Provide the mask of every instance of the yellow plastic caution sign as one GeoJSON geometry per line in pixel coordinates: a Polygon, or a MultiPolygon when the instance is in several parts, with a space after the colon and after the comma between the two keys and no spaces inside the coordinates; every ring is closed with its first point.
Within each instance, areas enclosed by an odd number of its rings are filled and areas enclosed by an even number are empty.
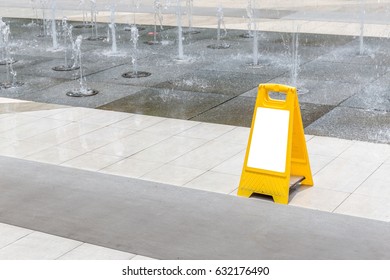
{"type": "Polygon", "coordinates": [[[263,194],[272,196],[276,203],[287,204],[289,200],[290,180],[293,176],[302,177],[301,184],[305,185],[312,186],[313,182],[307,150],[298,98],[296,88],[284,85],[272,84],[260,84],[259,86],[246,154],[238,192],[239,196],[249,197],[254,193],[263,194]],[[285,100],[274,99],[269,96],[270,92],[284,93],[286,96],[285,100]]]}

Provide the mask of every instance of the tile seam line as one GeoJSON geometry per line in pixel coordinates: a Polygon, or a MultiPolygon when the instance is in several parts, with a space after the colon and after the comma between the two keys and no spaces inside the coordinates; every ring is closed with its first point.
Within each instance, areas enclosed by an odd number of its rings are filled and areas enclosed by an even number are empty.
{"type": "MultiPolygon", "coordinates": [[[[16,240],[0,248],[0,251],[7,247],[12,245],[22,239],[36,232],[37,232],[37,231],[26,228],[23,228],[23,229],[29,230],[32,232],[25,234],[27,235],[24,235],[16,240]]],[[[10,225],[16,227],[22,228],[23,227],[7,223],[4,224],[10,225]]]]}
{"type": "MultiPolygon", "coordinates": [[[[349,198],[352,194],[356,194],[356,190],[363,184],[377,171],[385,164],[383,163],[379,166],[369,175],[350,193],[340,204],[336,206],[332,213],[336,213],[335,211],[349,198]]],[[[363,196],[370,197],[372,196],[363,195],[363,196]]]]}
{"type": "Polygon", "coordinates": [[[54,259],[54,260],[58,260],[62,257],[78,248],[84,244],[85,244],[87,243],[83,242],[78,241],[82,244],[80,244],[73,248],[67,251],[59,256],[55,258],[54,259]]]}

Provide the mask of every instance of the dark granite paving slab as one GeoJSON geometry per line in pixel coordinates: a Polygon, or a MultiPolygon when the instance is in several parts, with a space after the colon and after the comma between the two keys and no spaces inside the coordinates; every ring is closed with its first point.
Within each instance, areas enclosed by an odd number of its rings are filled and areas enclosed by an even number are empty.
{"type": "Polygon", "coordinates": [[[387,69],[387,66],[368,65],[363,65],[351,64],[339,62],[329,62],[316,60],[301,66],[300,72],[300,76],[304,78],[321,81],[338,81],[348,83],[358,83],[363,84],[374,81],[386,73],[387,69]]]}
{"type": "Polygon", "coordinates": [[[388,99],[390,96],[389,90],[390,86],[389,71],[387,73],[373,82],[363,87],[361,91],[344,102],[341,106],[362,108],[383,111],[388,111],[389,109],[388,99]]]}
{"type": "Polygon", "coordinates": [[[232,96],[237,96],[251,89],[261,83],[267,82],[270,78],[266,75],[262,75],[225,71],[194,71],[184,75],[176,79],[171,80],[155,85],[155,87],[179,90],[190,91],[214,93],[232,96]]]}
{"type": "Polygon", "coordinates": [[[371,110],[385,111],[390,112],[390,88],[389,73],[384,76],[373,83],[368,85],[362,89],[359,93],[353,96],[341,104],[342,107],[350,107],[371,110]]]}
{"type": "Polygon", "coordinates": [[[347,139],[373,142],[390,144],[390,114],[389,112],[343,107],[338,107],[333,110],[306,128],[305,132],[309,134],[347,139]]]}
{"type": "MultiPolygon", "coordinates": [[[[52,68],[65,65],[65,58],[60,58],[58,59],[52,59],[49,61],[45,61],[29,65],[20,69],[18,73],[22,75],[31,75],[35,77],[49,77],[59,79],[73,80],[80,77],[80,70],[64,71],[54,71],[52,68]]],[[[125,63],[126,61],[121,60],[116,62],[114,61],[106,62],[99,59],[83,59],[82,65],[83,75],[85,76],[112,68],[125,63]]],[[[69,56],[68,65],[72,62],[69,56]]]]}
{"type": "Polygon", "coordinates": [[[308,103],[300,103],[301,116],[302,118],[303,125],[305,128],[307,127],[315,121],[325,115],[329,112],[335,107],[333,106],[327,105],[323,105],[308,103]]]}
{"type": "Polygon", "coordinates": [[[126,112],[164,117],[182,119],[190,119],[213,107],[217,106],[230,98],[229,96],[204,93],[163,89],[148,88],[132,95],[125,97],[104,105],[99,108],[102,109],[126,112]]]}
{"type": "Polygon", "coordinates": [[[275,204],[255,199],[247,199],[133,179],[32,162],[4,157],[0,157],[0,166],[2,173],[0,184],[0,222],[5,223],[123,251],[148,256],[159,259],[390,259],[390,227],[389,223],[275,204]]]}
{"type": "Polygon", "coordinates": [[[204,70],[215,71],[228,71],[246,74],[252,74],[271,79],[278,76],[282,75],[290,70],[290,64],[291,58],[283,54],[279,55],[274,55],[266,53],[259,52],[258,57],[258,65],[253,66],[253,54],[249,53],[233,54],[234,55],[225,56],[219,60],[218,59],[215,63],[211,63],[203,68],[204,70]]]}
{"type": "Polygon", "coordinates": [[[161,54],[162,55],[152,55],[143,59],[140,59],[137,64],[137,70],[151,73],[150,76],[142,78],[124,78],[121,76],[125,73],[134,71],[134,67],[130,62],[124,65],[106,70],[87,77],[92,82],[106,82],[125,85],[129,85],[151,87],[155,86],[155,85],[180,76],[186,73],[192,72],[202,65],[201,60],[198,64],[196,60],[185,63],[178,62],[174,60],[174,56],[169,56],[161,54]]]}
{"type": "Polygon", "coordinates": [[[87,82],[87,87],[100,91],[97,95],[86,97],[70,97],[66,95],[67,91],[76,90],[80,88],[79,81],[77,80],[65,82],[60,84],[46,89],[43,93],[39,93],[29,96],[30,100],[39,102],[60,104],[69,106],[84,107],[95,108],[138,92],[144,89],[143,87],[139,87],[123,85],[94,82],[87,82]]]}
{"type": "Polygon", "coordinates": [[[390,61],[390,55],[388,51],[390,47],[390,43],[388,38],[364,38],[363,51],[364,49],[362,56],[360,53],[360,42],[359,37],[353,41],[330,52],[322,55],[319,59],[321,61],[326,61],[353,64],[368,65],[366,64],[377,66],[389,65],[390,61]]]}
{"type": "MultiPolygon", "coordinates": [[[[255,97],[244,97],[240,96],[232,99],[225,103],[224,103],[217,107],[213,108],[194,118],[191,120],[224,124],[250,127],[251,125],[256,99],[255,97]]],[[[306,127],[332,110],[335,106],[313,104],[309,103],[300,103],[303,126],[306,127]]]]}
{"type": "MultiPolygon", "coordinates": [[[[355,83],[335,81],[321,81],[304,78],[299,75],[297,79],[297,86],[298,90],[305,90],[306,94],[299,94],[298,97],[300,102],[316,104],[321,105],[331,105],[335,106],[339,104],[355,94],[356,94],[363,90],[364,87],[359,83],[355,83]]],[[[291,81],[291,74],[289,73],[287,74],[269,81],[269,83],[284,84],[294,86],[291,81]]],[[[241,96],[257,96],[257,89],[247,92],[241,96]]]]}
{"type": "MultiPolygon", "coordinates": [[[[46,95],[46,89],[50,87],[56,86],[61,84],[66,80],[45,77],[41,77],[25,76],[22,75],[17,77],[17,81],[23,83],[23,85],[17,87],[5,89],[0,89],[0,96],[3,97],[18,99],[33,101],[37,101],[40,97],[46,95]]],[[[55,98],[51,103],[56,103],[55,98]]],[[[0,77],[6,80],[1,74],[0,77]]]]}
{"type": "MultiPolygon", "coordinates": [[[[49,58],[34,56],[17,55],[11,54],[11,57],[15,59],[16,61],[12,66],[14,70],[15,71],[19,74],[21,74],[22,70],[26,68],[31,69],[35,65],[46,62],[50,61],[50,58],[49,58]]],[[[7,69],[5,65],[0,65],[0,73],[6,73],[7,69]]],[[[31,71],[26,70],[31,74],[32,71],[31,71]]]]}
{"type": "Polygon", "coordinates": [[[230,125],[250,127],[251,125],[254,109],[255,102],[255,98],[249,97],[236,97],[223,104],[219,106],[211,109],[192,119],[192,120],[197,121],[224,124],[230,125]]]}

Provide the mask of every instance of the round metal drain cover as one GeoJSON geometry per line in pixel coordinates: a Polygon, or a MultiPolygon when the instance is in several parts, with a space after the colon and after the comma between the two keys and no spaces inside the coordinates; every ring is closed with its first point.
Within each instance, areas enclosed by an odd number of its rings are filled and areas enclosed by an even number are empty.
{"type": "Polygon", "coordinates": [[[253,38],[253,34],[247,33],[243,33],[245,34],[242,34],[238,37],[245,38],[253,38]]]}
{"type": "Polygon", "coordinates": [[[188,34],[192,35],[202,33],[200,31],[196,30],[186,30],[188,31],[184,31],[183,34],[188,35],[188,34]]]}
{"type": "Polygon", "coordinates": [[[20,82],[11,83],[7,82],[2,82],[4,83],[0,83],[0,89],[3,89],[16,88],[24,85],[24,83],[20,82]]]}
{"type": "Polygon", "coordinates": [[[8,60],[2,60],[0,61],[0,65],[2,65],[13,64],[17,62],[18,61],[12,58],[7,61],[8,60]]]}
{"type": "Polygon", "coordinates": [[[67,92],[66,95],[70,97],[86,97],[95,95],[99,93],[99,91],[92,89],[88,89],[83,91],[79,90],[76,90],[67,92]]]}
{"type": "Polygon", "coordinates": [[[214,44],[207,46],[207,48],[214,49],[225,49],[230,48],[230,45],[225,43],[220,43],[222,44],[214,44]]]}
{"type": "Polygon", "coordinates": [[[144,42],[145,44],[152,45],[159,45],[162,43],[159,41],[155,41],[151,40],[153,41],[148,41],[144,42]]]}
{"type": "Polygon", "coordinates": [[[92,41],[103,41],[107,39],[107,37],[105,36],[100,36],[96,37],[89,37],[85,40],[92,41]]]}
{"type": "Polygon", "coordinates": [[[151,75],[151,73],[147,72],[137,71],[139,72],[135,72],[131,71],[133,72],[128,72],[123,74],[122,77],[127,78],[142,78],[147,77],[151,75]]]}
{"type": "Polygon", "coordinates": [[[69,66],[61,65],[59,66],[53,67],[52,70],[57,71],[72,71],[77,70],[81,67],[77,66],[69,66]]]}
{"type": "Polygon", "coordinates": [[[79,24],[81,25],[76,25],[72,27],[75,28],[80,29],[83,28],[91,28],[94,26],[91,24],[79,24]]]}

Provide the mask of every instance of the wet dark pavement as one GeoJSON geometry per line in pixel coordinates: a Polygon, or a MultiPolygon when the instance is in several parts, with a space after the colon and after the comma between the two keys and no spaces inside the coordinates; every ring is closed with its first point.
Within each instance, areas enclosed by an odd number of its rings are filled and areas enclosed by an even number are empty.
{"type": "MultiPolygon", "coordinates": [[[[135,79],[122,78],[122,74],[132,70],[130,32],[124,30],[124,25],[117,24],[118,55],[110,55],[111,46],[109,42],[83,40],[82,46],[84,71],[88,86],[100,91],[98,95],[84,98],[72,98],[65,95],[67,91],[78,87],[78,72],[55,72],[50,68],[63,63],[64,51],[50,52],[51,38],[38,38],[39,30],[38,26],[26,27],[30,20],[16,19],[6,19],[11,25],[11,52],[18,61],[14,66],[20,80],[25,86],[0,91],[0,96],[40,102],[118,111],[239,126],[250,126],[258,83],[282,83],[291,85],[291,33],[260,32],[259,41],[260,66],[256,67],[248,66],[252,61],[252,39],[241,38],[242,31],[230,29],[224,41],[230,45],[230,49],[216,50],[206,47],[215,42],[216,29],[199,29],[201,33],[189,36],[185,34],[184,53],[190,61],[181,62],[176,60],[178,55],[176,35],[177,28],[166,28],[160,35],[165,44],[152,46],[142,43],[151,39],[148,33],[154,29],[150,26],[140,32],[138,59],[139,70],[152,73],[150,77],[135,79]]],[[[359,38],[348,36],[308,34],[299,34],[299,62],[298,88],[305,88],[309,92],[299,96],[305,133],[309,134],[390,144],[390,88],[389,69],[390,63],[389,38],[366,38],[365,43],[366,55],[359,56],[359,38]]],[[[90,36],[90,29],[74,29],[74,35],[82,34],[86,38],[90,36]]],[[[99,24],[99,34],[107,34],[107,25],[99,24]]],[[[0,79],[5,81],[5,66],[0,66],[0,79]]]]}

